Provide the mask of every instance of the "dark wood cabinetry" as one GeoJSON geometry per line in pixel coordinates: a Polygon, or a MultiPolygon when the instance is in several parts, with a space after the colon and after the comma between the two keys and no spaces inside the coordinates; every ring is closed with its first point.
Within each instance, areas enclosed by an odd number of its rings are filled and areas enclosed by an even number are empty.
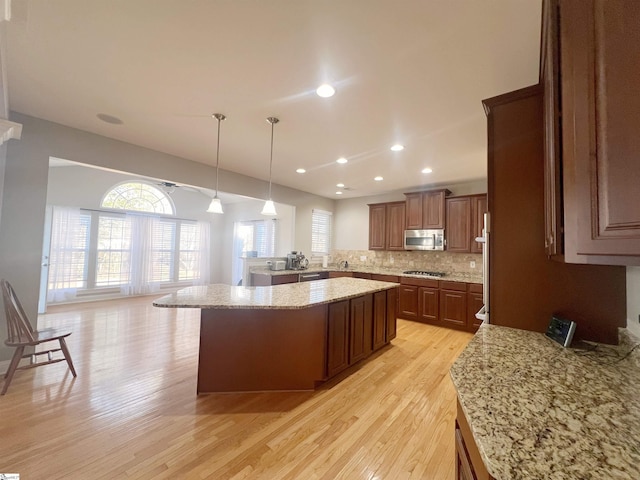
{"type": "Polygon", "coordinates": [[[455,441],[456,461],[455,480],[496,480],[493,476],[489,474],[483,462],[469,426],[459,401],[457,403],[457,415],[455,425],[455,441]]]}
{"type": "Polygon", "coordinates": [[[398,295],[399,288],[393,289],[387,290],[387,300],[386,304],[387,308],[386,323],[386,341],[387,343],[396,338],[397,333],[398,295]]]}
{"type": "Polygon", "coordinates": [[[640,4],[635,0],[552,0],[544,2],[544,10],[541,80],[545,90],[545,138],[546,179],[545,199],[547,252],[551,255],[564,254],[565,262],[640,265],[640,135],[640,97],[635,90],[640,70],[640,4]]]}
{"type": "Polygon", "coordinates": [[[468,316],[467,307],[467,287],[465,283],[453,282],[448,282],[442,281],[440,284],[440,322],[445,326],[460,329],[466,329],[468,316]]]}
{"type": "Polygon", "coordinates": [[[476,237],[482,236],[482,229],[484,225],[484,215],[487,211],[487,196],[483,194],[481,195],[475,195],[446,198],[446,219],[447,229],[445,230],[446,244],[446,250],[453,253],[481,253],[482,249],[481,245],[475,241],[476,237]]]}
{"type": "Polygon", "coordinates": [[[475,315],[484,305],[483,294],[483,286],[479,284],[468,284],[467,305],[467,325],[476,331],[482,323],[482,321],[478,320],[475,315]]]}
{"type": "Polygon", "coordinates": [[[389,202],[391,203],[373,204],[369,204],[369,250],[404,250],[405,209],[405,202],[389,202]]]}
{"type": "Polygon", "coordinates": [[[418,319],[423,322],[433,324],[437,324],[439,320],[439,291],[436,284],[436,288],[423,286],[418,288],[418,319]]]}
{"type": "Polygon", "coordinates": [[[349,366],[349,315],[350,313],[349,300],[346,300],[330,304],[328,309],[327,372],[327,376],[331,377],[345,369],[349,366]]]}
{"type": "Polygon", "coordinates": [[[398,291],[399,299],[399,317],[404,319],[475,332],[481,323],[475,318],[475,314],[483,305],[482,284],[468,284],[464,282],[440,281],[432,279],[424,279],[409,277],[403,277],[398,291]],[[471,316],[471,302],[476,307],[478,300],[480,304],[471,316]]]}
{"type": "Polygon", "coordinates": [[[446,242],[446,250],[450,252],[460,252],[458,253],[470,252],[471,244],[470,240],[471,236],[471,202],[470,197],[460,197],[448,198],[446,201],[446,208],[447,228],[445,232],[446,242]]]}
{"type": "Polygon", "coordinates": [[[418,287],[414,285],[403,284],[399,288],[399,316],[404,319],[413,320],[418,320],[418,287]]]}
{"type": "Polygon", "coordinates": [[[482,253],[482,244],[474,240],[477,238],[483,236],[484,220],[484,214],[488,212],[487,205],[487,197],[486,193],[481,195],[475,195],[471,196],[471,228],[470,249],[470,253],[482,253]]]}
{"type": "Polygon", "coordinates": [[[299,275],[300,274],[296,273],[277,275],[257,273],[251,273],[251,282],[253,286],[265,286],[278,285],[290,283],[297,283],[299,280],[299,275]]]}
{"type": "Polygon", "coordinates": [[[341,271],[330,271],[329,274],[329,278],[351,277],[353,277],[354,276],[353,272],[341,271]]]}
{"type": "Polygon", "coordinates": [[[373,299],[371,294],[366,296],[358,297],[350,301],[350,319],[349,342],[349,364],[352,364],[370,355],[372,351],[373,315],[373,299]]]}
{"type": "Polygon", "coordinates": [[[377,292],[373,294],[373,338],[372,343],[373,351],[377,350],[386,344],[387,338],[387,294],[386,290],[381,292],[377,292]]]}
{"type": "Polygon", "coordinates": [[[439,189],[441,190],[426,191],[422,192],[406,193],[406,229],[440,229],[445,228],[445,197],[451,193],[448,189],[439,189]]]}
{"type": "Polygon", "coordinates": [[[617,328],[626,325],[626,273],[624,267],[589,265],[575,265],[549,260],[544,244],[545,225],[544,212],[544,190],[543,91],[539,85],[483,101],[488,117],[488,206],[491,217],[489,284],[491,324],[544,332],[552,315],[559,314],[578,322],[576,333],[580,338],[607,343],[617,343],[618,337],[617,328]]]}

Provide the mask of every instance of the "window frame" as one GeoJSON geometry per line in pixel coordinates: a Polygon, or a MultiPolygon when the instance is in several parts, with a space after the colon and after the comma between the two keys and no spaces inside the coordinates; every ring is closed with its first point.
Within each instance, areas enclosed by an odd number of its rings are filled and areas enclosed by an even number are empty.
{"type": "Polygon", "coordinates": [[[332,248],[333,236],[333,212],[320,209],[312,209],[311,228],[311,257],[320,257],[330,254],[332,248]],[[322,243],[326,245],[326,250],[317,250],[318,243],[322,243]],[[324,226],[326,227],[324,231],[315,231],[324,226]],[[317,236],[326,237],[318,239],[317,236]]]}

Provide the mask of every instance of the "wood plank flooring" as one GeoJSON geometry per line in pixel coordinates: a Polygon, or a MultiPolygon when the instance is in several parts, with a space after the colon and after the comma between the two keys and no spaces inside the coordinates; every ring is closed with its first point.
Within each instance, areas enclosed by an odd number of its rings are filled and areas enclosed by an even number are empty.
{"type": "Polygon", "coordinates": [[[74,333],[67,339],[79,377],[73,378],[63,362],[17,373],[6,395],[0,398],[0,472],[20,473],[22,479],[269,479],[385,479],[413,479],[446,480],[454,478],[454,438],[455,392],[448,374],[449,367],[473,335],[407,321],[398,321],[398,336],[391,345],[313,392],[195,395],[200,310],[153,308],[151,296],[128,300],[55,307],[39,319],[39,326],[70,327],[74,333]]]}

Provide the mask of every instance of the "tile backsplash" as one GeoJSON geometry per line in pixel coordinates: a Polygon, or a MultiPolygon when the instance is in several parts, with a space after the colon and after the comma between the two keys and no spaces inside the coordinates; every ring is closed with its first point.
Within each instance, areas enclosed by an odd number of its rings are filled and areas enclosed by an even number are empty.
{"type": "Polygon", "coordinates": [[[438,252],[398,251],[345,250],[334,250],[331,255],[330,262],[335,264],[344,260],[348,261],[350,266],[361,266],[408,270],[416,270],[439,271],[447,273],[454,273],[476,275],[482,275],[482,254],[470,254],[452,253],[444,251],[438,252]],[[471,267],[472,262],[475,262],[475,267],[471,267]]]}

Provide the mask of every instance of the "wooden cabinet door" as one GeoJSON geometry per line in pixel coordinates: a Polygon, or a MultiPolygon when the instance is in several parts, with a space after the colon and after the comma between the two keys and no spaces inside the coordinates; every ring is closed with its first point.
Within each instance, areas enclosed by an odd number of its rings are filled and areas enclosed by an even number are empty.
{"type": "Polygon", "coordinates": [[[422,211],[422,229],[440,229],[445,228],[445,202],[446,190],[439,190],[437,191],[423,192],[422,211]]]}
{"type": "Polygon", "coordinates": [[[415,193],[405,194],[406,198],[406,229],[422,229],[423,215],[423,200],[422,193],[419,192],[415,193]]]}
{"type": "Polygon", "coordinates": [[[468,305],[467,323],[467,327],[470,331],[475,332],[483,322],[479,320],[474,316],[484,305],[482,293],[468,293],[467,301],[468,305]]]}
{"type": "Polygon", "coordinates": [[[467,323],[467,295],[465,291],[444,290],[440,290],[440,322],[445,326],[449,326],[457,328],[465,328],[467,323]]]}
{"type": "Polygon", "coordinates": [[[348,367],[349,363],[349,340],[348,342],[349,328],[350,304],[349,300],[329,304],[328,311],[327,358],[327,377],[331,377],[348,367]]]}
{"type": "Polygon", "coordinates": [[[418,319],[418,287],[411,285],[401,285],[399,288],[399,313],[401,318],[413,320],[418,319]]]}
{"type": "Polygon", "coordinates": [[[350,341],[349,356],[349,363],[350,365],[370,355],[372,351],[373,327],[373,294],[363,296],[350,300],[350,322],[349,337],[350,341]]]}
{"type": "Polygon", "coordinates": [[[372,346],[374,351],[380,348],[386,344],[386,333],[387,327],[386,323],[387,309],[387,292],[384,291],[373,293],[373,335],[372,346]]]}
{"type": "Polygon", "coordinates": [[[331,271],[328,278],[335,278],[348,277],[352,277],[354,276],[353,272],[339,271],[331,271]]]}
{"type": "Polygon", "coordinates": [[[271,285],[278,285],[292,283],[297,283],[299,280],[299,274],[287,274],[283,275],[271,275],[271,285]]]}
{"type": "Polygon", "coordinates": [[[589,255],[612,256],[607,263],[636,264],[640,261],[640,103],[637,87],[640,74],[640,6],[638,0],[563,0],[560,4],[560,52],[562,131],[562,149],[564,200],[565,260],[578,263],[590,263],[589,255]]]}
{"type": "Polygon", "coordinates": [[[450,252],[466,253],[470,252],[471,246],[470,237],[471,239],[471,202],[469,196],[450,198],[446,199],[446,221],[447,227],[445,231],[446,245],[446,250],[450,252]]]}
{"type": "Polygon", "coordinates": [[[473,472],[471,465],[471,460],[468,455],[460,429],[456,427],[455,432],[455,443],[456,461],[455,480],[477,480],[473,472]]]}
{"type": "Polygon", "coordinates": [[[369,250],[385,250],[385,245],[386,233],[387,229],[386,224],[386,204],[375,204],[369,206],[369,250]]]}
{"type": "Polygon", "coordinates": [[[543,109],[544,113],[544,195],[545,217],[545,248],[549,256],[561,255],[563,250],[562,243],[563,239],[562,230],[562,203],[560,137],[560,105],[559,94],[560,90],[559,73],[559,36],[558,13],[558,0],[544,0],[543,5],[543,24],[541,54],[541,81],[544,91],[543,109]]]}
{"type": "Polygon", "coordinates": [[[487,206],[487,195],[475,195],[470,197],[471,199],[471,227],[470,250],[471,253],[482,253],[482,245],[474,240],[478,237],[482,237],[482,232],[484,225],[484,214],[488,211],[487,206]]]}
{"type": "Polygon", "coordinates": [[[426,323],[435,324],[439,323],[439,293],[438,289],[425,287],[418,287],[419,307],[419,320],[426,323]]]}
{"type": "Polygon", "coordinates": [[[386,235],[386,250],[404,250],[404,246],[405,214],[405,202],[392,202],[387,205],[386,214],[386,226],[387,230],[386,235]]]}
{"type": "Polygon", "coordinates": [[[387,302],[386,325],[386,343],[390,342],[392,339],[396,338],[397,332],[397,321],[398,303],[397,301],[399,288],[395,288],[386,291],[387,295],[387,302]]]}

